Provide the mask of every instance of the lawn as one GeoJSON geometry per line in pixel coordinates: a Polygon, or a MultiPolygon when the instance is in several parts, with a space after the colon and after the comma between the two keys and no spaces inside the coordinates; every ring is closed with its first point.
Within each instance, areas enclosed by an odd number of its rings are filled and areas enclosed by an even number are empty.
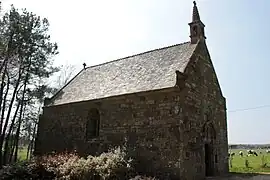
{"type": "Polygon", "coordinates": [[[243,149],[234,149],[229,152],[235,152],[235,156],[232,158],[228,158],[231,160],[231,164],[229,160],[230,167],[230,171],[233,172],[238,172],[242,173],[247,172],[270,172],[270,156],[269,152],[268,155],[264,149],[260,150],[255,150],[258,154],[258,156],[247,156],[247,150],[243,149]],[[244,154],[242,158],[239,154],[239,151],[243,151],[244,154]],[[248,167],[246,166],[246,162],[248,163],[248,167]]]}

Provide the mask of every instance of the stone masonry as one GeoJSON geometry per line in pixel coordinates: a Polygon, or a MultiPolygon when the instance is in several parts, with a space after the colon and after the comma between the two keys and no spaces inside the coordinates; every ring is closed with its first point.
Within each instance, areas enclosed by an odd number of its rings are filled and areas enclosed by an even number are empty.
{"type": "MultiPolygon", "coordinates": [[[[151,175],[160,176],[169,175],[171,179],[203,179],[207,176],[214,176],[226,174],[228,170],[227,152],[228,152],[226,101],[222,94],[214,68],[204,39],[199,38],[183,72],[176,69],[174,73],[175,85],[171,87],[124,94],[96,99],[45,106],[39,122],[38,134],[35,149],[35,153],[41,155],[55,151],[59,152],[77,150],[81,155],[96,154],[106,151],[111,147],[123,145],[126,139],[132,157],[136,160],[135,163],[137,171],[151,175]],[[87,123],[89,119],[89,112],[92,108],[98,110],[100,123],[99,122],[98,136],[91,139],[86,139],[87,123]]],[[[198,16],[197,8],[195,3],[193,11],[193,16],[198,16]]],[[[195,23],[199,28],[204,26],[195,23]]]]}

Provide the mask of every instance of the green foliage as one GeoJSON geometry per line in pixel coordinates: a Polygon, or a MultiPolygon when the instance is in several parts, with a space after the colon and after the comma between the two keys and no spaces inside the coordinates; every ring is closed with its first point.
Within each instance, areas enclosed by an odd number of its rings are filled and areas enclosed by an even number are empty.
{"type": "Polygon", "coordinates": [[[0,165],[9,163],[9,161],[13,159],[17,161],[18,141],[20,134],[27,135],[29,140],[35,138],[36,126],[40,112],[40,107],[46,93],[50,93],[54,90],[46,84],[49,77],[59,70],[59,68],[53,66],[53,57],[58,54],[58,47],[56,43],[52,42],[49,33],[48,35],[49,25],[48,20],[24,9],[18,10],[12,5],[9,11],[0,18],[0,61],[0,92],[1,96],[0,101],[1,120],[0,124],[2,132],[2,136],[0,136],[0,149],[4,149],[4,153],[0,154],[0,165]],[[11,135],[13,131],[15,139],[11,141],[11,135]],[[10,146],[15,146],[16,148],[10,148],[10,146]]]}
{"type": "Polygon", "coordinates": [[[4,168],[0,170],[0,180],[25,180],[34,179],[38,180],[47,179],[53,179],[55,178],[55,174],[52,172],[46,170],[42,165],[34,163],[26,162],[19,162],[21,163],[17,163],[3,167],[4,168]]]}
{"type": "Polygon", "coordinates": [[[7,47],[2,49],[1,54],[8,62],[10,67],[13,67],[13,70],[19,72],[22,76],[26,76],[28,74],[29,81],[37,77],[40,78],[47,78],[55,72],[58,71],[58,68],[52,66],[52,62],[51,58],[58,53],[57,48],[58,50],[57,44],[50,42],[50,35],[48,35],[49,23],[47,19],[42,19],[38,16],[24,9],[20,11],[13,6],[12,5],[10,11],[4,15],[1,21],[1,35],[0,41],[3,47],[7,47]]]}

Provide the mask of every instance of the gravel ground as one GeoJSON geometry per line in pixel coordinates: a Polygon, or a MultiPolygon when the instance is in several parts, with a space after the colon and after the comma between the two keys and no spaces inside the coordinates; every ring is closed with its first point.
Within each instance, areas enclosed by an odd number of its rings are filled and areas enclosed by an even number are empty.
{"type": "Polygon", "coordinates": [[[207,178],[207,180],[270,180],[270,174],[262,173],[258,174],[233,174],[226,177],[221,177],[217,178],[215,177],[207,178]]]}
{"type": "Polygon", "coordinates": [[[236,177],[238,176],[234,177],[230,177],[229,179],[226,178],[221,180],[226,180],[224,179],[231,180],[270,180],[270,176],[268,175],[255,175],[257,176],[247,177],[236,177]]]}

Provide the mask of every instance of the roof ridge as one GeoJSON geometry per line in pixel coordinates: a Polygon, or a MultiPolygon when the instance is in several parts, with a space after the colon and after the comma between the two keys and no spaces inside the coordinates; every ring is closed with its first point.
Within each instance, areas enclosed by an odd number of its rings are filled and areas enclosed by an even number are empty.
{"type": "Polygon", "coordinates": [[[185,42],[180,43],[167,46],[159,48],[154,49],[139,53],[128,56],[121,58],[120,58],[113,60],[98,64],[87,67],[84,69],[87,70],[89,68],[91,68],[99,66],[106,64],[107,64],[118,61],[132,57],[137,56],[148,53],[164,49],[177,46],[189,43],[191,42],[189,41],[185,42]]]}

